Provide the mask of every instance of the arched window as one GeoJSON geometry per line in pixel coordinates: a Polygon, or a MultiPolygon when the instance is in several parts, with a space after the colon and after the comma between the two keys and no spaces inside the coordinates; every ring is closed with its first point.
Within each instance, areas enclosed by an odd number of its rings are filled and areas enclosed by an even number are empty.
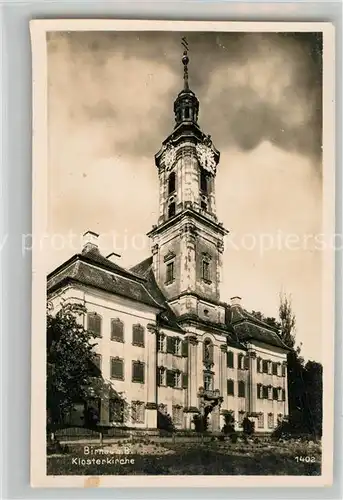
{"type": "Polygon", "coordinates": [[[176,187],[176,177],[175,172],[171,172],[168,179],[168,195],[170,195],[175,191],[176,187]]]}
{"type": "Polygon", "coordinates": [[[168,209],[168,218],[170,218],[174,216],[175,214],[176,206],[175,202],[173,202],[169,204],[168,209]]]}
{"type": "Polygon", "coordinates": [[[101,337],[101,327],[102,321],[102,317],[95,312],[93,313],[88,313],[87,318],[87,329],[91,332],[97,337],[101,337]]]}
{"type": "Polygon", "coordinates": [[[200,190],[205,193],[209,192],[208,191],[208,178],[206,173],[204,169],[201,169],[200,174],[200,190]]]}

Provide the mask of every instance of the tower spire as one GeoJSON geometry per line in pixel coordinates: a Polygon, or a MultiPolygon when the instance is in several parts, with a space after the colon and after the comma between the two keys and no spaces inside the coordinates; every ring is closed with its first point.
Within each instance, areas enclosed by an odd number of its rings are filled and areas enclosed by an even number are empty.
{"type": "Polygon", "coordinates": [[[182,62],[184,66],[184,90],[189,90],[188,71],[188,67],[189,59],[188,54],[189,48],[188,43],[186,37],[183,37],[181,43],[184,48],[184,50],[182,58],[182,62]]]}

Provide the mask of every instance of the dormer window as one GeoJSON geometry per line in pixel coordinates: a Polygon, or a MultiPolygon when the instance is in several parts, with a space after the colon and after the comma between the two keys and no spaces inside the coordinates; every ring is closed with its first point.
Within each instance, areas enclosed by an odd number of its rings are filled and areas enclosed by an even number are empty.
{"type": "Polygon", "coordinates": [[[175,172],[171,172],[168,179],[168,195],[170,195],[175,192],[176,188],[176,177],[175,172]]]}

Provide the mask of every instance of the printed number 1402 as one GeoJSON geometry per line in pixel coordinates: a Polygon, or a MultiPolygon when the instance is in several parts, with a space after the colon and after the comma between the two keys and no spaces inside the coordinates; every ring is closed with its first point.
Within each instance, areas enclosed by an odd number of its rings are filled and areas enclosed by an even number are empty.
{"type": "Polygon", "coordinates": [[[314,463],[316,461],[314,456],[296,456],[295,459],[298,462],[314,463]]]}

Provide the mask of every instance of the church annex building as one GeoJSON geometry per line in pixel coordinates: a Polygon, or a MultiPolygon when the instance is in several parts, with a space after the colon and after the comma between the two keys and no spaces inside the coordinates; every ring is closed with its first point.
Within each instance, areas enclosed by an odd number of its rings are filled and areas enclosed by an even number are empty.
{"type": "MultiPolygon", "coordinates": [[[[232,297],[230,304],[220,299],[219,288],[226,231],[216,214],[215,179],[220,156],[210,137],[204,134],[198,124],[199,101],[188,85],[188,56],[185,50],[182,60],[184,68],[184,86],[174,102],[175,127],[155,156],[159,186],[159,218],[148,234],[151,240],[152,255],[129,270],[123,268],[113,261],[112,255],[105,257],[100,253],[97,242],[98,235],[89,230],[85,235],[82,252],[73,256],[47,276],[48,299],[53,311],[57,311],[63,302],[79,302],[87,308],[84,326],[97,334],[97,362],[106,385],[99,387],[95,379],[93,393],[88,404],[97,412],[99,425],[155,429],[158,425],[158,415],[170,414],[176,429],[192,429],[194,416],[210,405],[209,430],[218,431],[222,428],[225,414],[232,411],[238,431],[245,416],[254,420],[256,432],[271,432],[288,413],[287,376],[286,364],[288,348],[283,344],[277,331],[254,317],[243,308],[239,297],[232,297]]],[[[81,425],[84,408],[77,405],[70,421],[81,425]]]]}

